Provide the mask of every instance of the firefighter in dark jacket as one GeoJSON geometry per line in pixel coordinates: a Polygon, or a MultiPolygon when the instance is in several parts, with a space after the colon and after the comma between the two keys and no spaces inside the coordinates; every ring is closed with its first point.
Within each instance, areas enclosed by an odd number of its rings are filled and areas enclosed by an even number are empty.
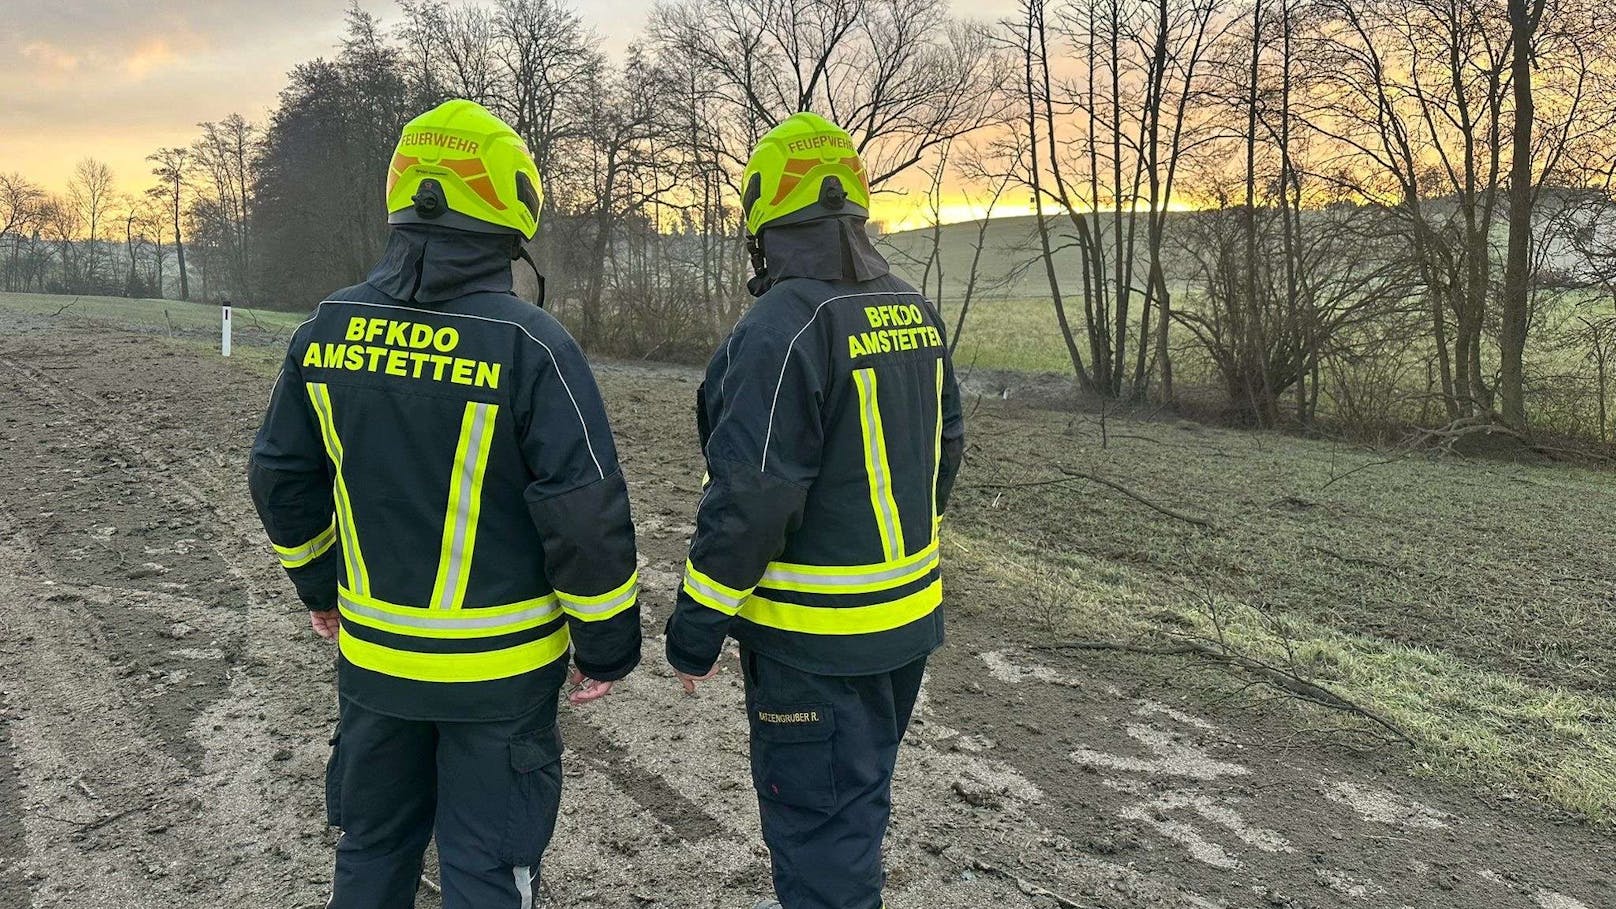
{"type": "Polygon", "coordinates": [[[641,654],[635,545],[627,495],[600,395],[582,351],[553,318],[513,294],[511,263],[536,230],[541,188],[534,162],[515,131],[477,104],[456,99],[417,118],[405,128],[387,177],[390,238],[382,260],[365,283],[333,293],[296,331],[251,456],[250,489],[268,535],[321,636],[338,638],[339,725],[327,774],[328,820],[343,831],[337,851],[332,909],[396,909],[413,905],[427,842],[436,833],[445,909],[530,909],[543,853],[554,830],[562,779],[556,713],[571,654],[575,703],[600,697],[635,667],[641,654]]]}
{"type": "Polygon", "coordinates": [[[751,733],[751,761],[778,902],[788,909],[877,909],[882,903],[881,845],[890,814],[890,785],[898,749],[916,701],[927,657],[943,640],[938,530],[963,452],[963,425],[957,388],[938,313],[922,295],[892,274],[865,234],[870,188],[849,135],[820,116],[801,112],[764,136],[743,173],[743,203],[756,274],[750,289],[759,298],[715,354],[698,396],[698,427],[709,475],[676,608],[667,628],[667,656],[688,690],[710,676],[727,635],[739,641],[751,733]]]}

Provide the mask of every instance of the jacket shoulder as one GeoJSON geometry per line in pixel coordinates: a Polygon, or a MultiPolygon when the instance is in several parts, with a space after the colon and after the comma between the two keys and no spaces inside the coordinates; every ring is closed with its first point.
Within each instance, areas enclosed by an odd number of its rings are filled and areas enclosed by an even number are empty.
{"type": "Polygon", "coordinates": [[[465,314],[508,324],[532,341],[553,349],[560,346],[575,347],[576,342],[564,326],[550,313],[511,293],[482,292],[470,295],[458,301],[465,314]]]}
{"type": "Polygon", "coordinates": [[[812,321],[829,304],[890,295],[922,297],[910,284],[891,274],[863,282],[832,282],[813,279],[792,279],[778,283],[763,294],[737,325],[737,330],[753,329],[796,332],[812,321]]]}
{"type": "Polygon", "coordinates": [[[793,279],[778,283],[761,295],[737,324],[736,333],[758,332],[794,334],[808,324],[823,305],[838,296],[835,285],[815,279],[793,279]]]}

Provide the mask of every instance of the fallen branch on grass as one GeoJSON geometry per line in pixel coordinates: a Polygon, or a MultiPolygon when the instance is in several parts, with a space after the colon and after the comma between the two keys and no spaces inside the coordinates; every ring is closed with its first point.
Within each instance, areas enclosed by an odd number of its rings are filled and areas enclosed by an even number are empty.
{"type": "Polygon", "coordinates": [[[73,300],[56,310],[52,315],[53,318],[60,316],[66,311],[76,305],[79,301],[81,297],[75,296],[73,300]]]}
{"type": "Polygon", "coordinates": [[[1155,502],[1119,483],[1087,472],[1072,470],[1058,465],[1056,466],[1071,479],[1084,479],[1107,487],[1161,514],[1198,526],[1211,530],[1216,530],[1214,523],[1207,519],[1180,512],[1155,502]]]}
{"type": "Polygon", "coordinates": [[[1610,462],[1610,455],[1591,449],[1548,445],[1534,440],[1526,434],[1503,423],[1491,415],[1459,418],[1446,426],[1435,428],[1419,428],[1408,438],[1406,445],[1411,448],[1421,448],[1441,454],[1464,456],[1456,447],[1475,435],[1502,436],[1511,439],[1523,449],[1551,458],[1610,462]]]}
{"type": "Polygon", "coordinates": [[[1216,525],[1208,519],[1184,513],[1152,501],[1141,494],[1117,482],[1083,471],[1077,471],[1056,465],[1066,476],[1044,480],[1013,483],[982,484],[976,488],[991,490],[1003,490],[1026,489],[1065,484],[1075,480],[1086,480],[1109,488],[1163,515],[1210,530],[1217,530],[1216,525]]]}
{"type": "Polygon", "coordinates": [[[1173,635],[1180,643],[1162,646],[1151,646],[1099,640],[1086,640],[1037,645],[1034,649],[1058,650],[1112,651],[1157,656],[1190,656],[1250,673],[1266,683],[1300,699],[1318,706],[1358,716],[1376,724],[1406,744],[1413,746],[1415,741],[1391,720],[1321,684],[1305,678],[1293,670],[1190,637],[1173,635]]]}
{"type": "Polygon", "coordinates": [[[1330,480],[1320,487],[1320,491],[1327,489],[1340,481],[1371,468],[1391,464],[1403,460],[1406,456],[1401,454],[1396,456],[1365,463],[1343,473],[1332,476],[1330,480]]]}

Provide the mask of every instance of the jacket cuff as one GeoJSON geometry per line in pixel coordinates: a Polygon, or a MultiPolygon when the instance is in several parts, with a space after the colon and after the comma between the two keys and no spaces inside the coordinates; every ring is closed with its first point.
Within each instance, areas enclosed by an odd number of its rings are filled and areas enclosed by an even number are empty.
{"type": "Polygon", "coordinates": [[[314,612],[326,612],[335,610],[339,608],[337,589],[333,586],[328,592],[323,590],[318,593],[306,593],[299,590],[299,597],[309,611],[314,612]]]}
{"type": "Polygon", "coordinates": [[[670,618],[666,627],[666,641],[665,650],[667,661],[676,671],[692,676],[702,676],[711,671],[721,655],[723,639],[719,639],[716,647],[702,648],[692,642],[683,640],[683,636],[676,631],[676,614],[670,618]]]}
{"type": "Polygon", "coordinates": [[[629,675],[638,665],[642,657],[637,648],[629,660],[614,667],[599,667],[580,661],[574,652],[573,661],[577,668],[585,677],[598,681],[614,682],[622,679],[629,675]]]}

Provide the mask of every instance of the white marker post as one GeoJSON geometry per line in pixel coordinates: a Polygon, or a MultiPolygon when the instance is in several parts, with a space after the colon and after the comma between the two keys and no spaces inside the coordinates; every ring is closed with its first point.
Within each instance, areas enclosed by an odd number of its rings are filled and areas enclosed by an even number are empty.
{"type": "Polygon", "coordinates": [[[223,357],[231,357],[232,335],[231,306],[228,302],[224,302],[221,307],[222,314],[221,352],[223,357]]]}

